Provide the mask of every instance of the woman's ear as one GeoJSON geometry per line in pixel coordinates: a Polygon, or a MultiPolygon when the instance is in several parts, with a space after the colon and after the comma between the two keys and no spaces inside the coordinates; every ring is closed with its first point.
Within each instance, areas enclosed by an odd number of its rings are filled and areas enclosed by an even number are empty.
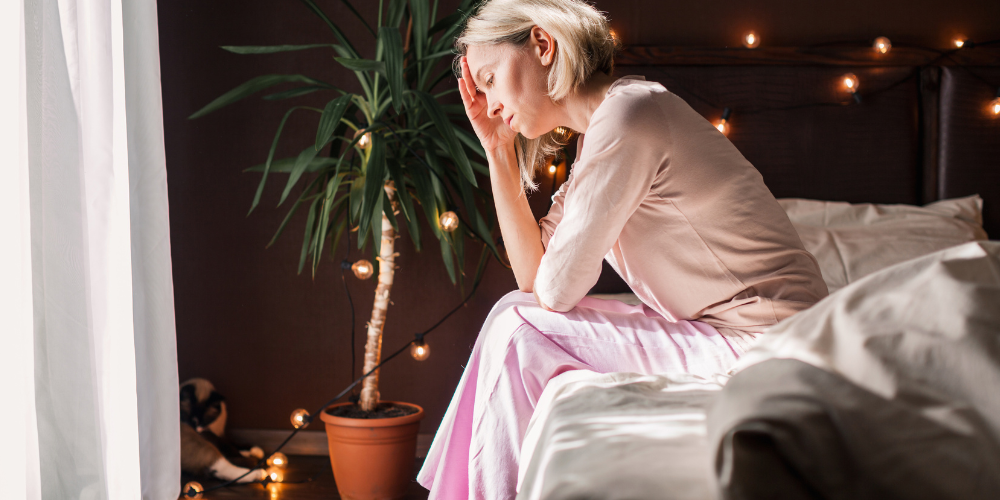
{"type": "Polygon", "coordinates": [[[548,66],[552,64],[555,56],[555,40],[549,33],[542,28],[536,25],[531,29],[530,38],[533,50],[536,55],[543,66],[548,66]]]}

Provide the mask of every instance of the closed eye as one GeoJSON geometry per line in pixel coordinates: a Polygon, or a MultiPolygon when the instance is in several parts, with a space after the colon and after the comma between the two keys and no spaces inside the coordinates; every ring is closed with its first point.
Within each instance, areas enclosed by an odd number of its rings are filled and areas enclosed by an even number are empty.
{"type": "MultiPolygon", "coordinates": [[[[487,80],[486,84],[487,88],[491,87],[493,82],[493,78],[492,76],[487,80]]],[[[479,88],[481,87],[476,86],[476,89],[477,93],[485,93],[479,88]]]]}

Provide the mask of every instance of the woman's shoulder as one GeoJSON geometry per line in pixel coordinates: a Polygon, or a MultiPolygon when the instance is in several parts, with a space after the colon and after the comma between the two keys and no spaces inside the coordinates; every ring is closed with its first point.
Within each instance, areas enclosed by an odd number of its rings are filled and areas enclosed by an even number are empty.
{"type": "Polygon", "coordinates": [[[615,128],[630,125],[651,125],[663,122],[667,117],[664,106],[671,95],[663,85],[657,82],[645,80],[642,76],[630,75],[617,79],[609,89],[604,100],[595,111],[593,123],[615,128]]]}

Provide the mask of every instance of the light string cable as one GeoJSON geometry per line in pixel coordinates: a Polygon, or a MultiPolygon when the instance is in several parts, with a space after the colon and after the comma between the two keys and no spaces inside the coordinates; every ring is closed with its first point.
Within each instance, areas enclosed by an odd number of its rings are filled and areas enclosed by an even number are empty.
{"type": "MultiPolygon", "coordinates": [[[[936,57],[918,65],[906,76],[884,87],[870,92],[860,93],[862,97],[871,97],[888,91],[918,76],[923,68],[935,64],[944,59],[948,59],[957,66],[985,84],[993,87],[997,87],[993,83],[978,75],[964,64],[956,60],[953,56],[956,52],[977,47],[1000,44],[1000,40],[990,40],[990,41],[975,43],[969,40],[960,48],[944,50],[915,45],[897,44],[897,46],[911,47],[936,54],[936,57]]],[[[838,102],[830,102],[808,103],[769,107],[760,107],[740,110],[739,115],[750,115],[774,111],[784,111],[804,108],[828,106],[838,107],[855,105],[853,100],[838,102]]],[[[678,88],[685,93],[711,107],[721,109],[725,107],[677,82],[671,82],[671,86],[678,88]]],[[[857,41],[839,41],[814,44],[804,48],[806,53],[819,52],[814,49],[838,45],[853,44],[861,43],[857,41]]]]}

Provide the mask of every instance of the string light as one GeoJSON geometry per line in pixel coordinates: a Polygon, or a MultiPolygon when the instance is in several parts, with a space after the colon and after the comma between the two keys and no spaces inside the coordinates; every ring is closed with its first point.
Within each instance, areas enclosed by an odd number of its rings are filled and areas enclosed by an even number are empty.
{"type": "Polygon", "coordinates": [[[956,36],[952,41],[955,48],[962,48],[965,44],[967,40],[964,36],[956,36]]]}
{"type": "Polygon", "coordinates": [[[183,488],[183,496],[189,498],[195,499],[199,499],[203,498],[204,488],[198,481],[192,481],[185,484],[183,488]]]}
{"type": "Polygon", "coordinates": [[[267,460],[267,465],[272,468],[281,469],[286,469],[288,462],[287,456],[280,452],[274,452],[267,460]]]}
{"type": "Polygon", "coordinates": [[[445,211],[439,218],[439,222],[442,229],[447,232],[453,232],[458,226],[459,220],[455,212],[451,211],[445,211]]]}
{"type": "Polygon", "coordinates": [[[725,107],[721,119],[716,123],[715,127],[722,133],[727,137],[730,129],[728,122],[731,113],[731,108],[725,107]]]}
{"type": "Polygon", "coordinates": [[[290,417],[290,420],[293,426],[297,429],[304,428],[308,426],[310,422],[310,416],[309,412],[304,409],[300,408],[293,411],[290,417]]]}
{"type": "Polygon", "coordinates": [[[267,471],[269,480],[276,483],[283,482],[284,478],[284,471],[276,468],[272,468],[267,471]]]}
{"type": "Polygon", "coordinates": [[[875,39],[873,46],[874,51],[880,54],[884,54],[888,53],[891,48],[892,44],[888,38],[880,36],[875,39]]]}
{"type": "Polygon", "coordinates": [[[430,354],[430,347],[423,339],[423,334],[418,333],[416,335],[416,341],[411,345],[410,352],[411,355],[415,360],[420,361],[426,360],[430,354]]]}
{"type": "MultiPolygon", "coordinates": [[[[356,145],[362,149],[367,149],[371,142],[371,133],[370,132],[363,134],[356,145]]],[[[354,137],[356,140],[362,131],[362,129],[360,129],[355,132],[354,137]]]]}
{"type": "Polygon", "coordinates": [[[372,263],[364,259],[360,259],[354,263],[351,267],[352,271],[358,279],[365,280],[371,277],[374,269],[372,263]]]}
{"type": "Polygon", "coordinates": [[[841,79],[842,88],[851,94],[856,103],[861,103],[861,97],[857,92],[860,84],[858,78],[852,73],[847,73],[842,76],[841,79]]]}
{"type": "Polygon", "coordinates": [[[990,109],[994,116],[1000,115],[1000,89],[999,87],[995,99],[991,101],[989,105],[990,109]]]}
{"type": "Polygon", "coordinates": [[[756,48],[760,43],[760,37],[756,32],[751,30],[745,33],[742,40],[745,47],[750,48],[756,48]]]}
{"type": "Polygon", "coordinates": [[[610,28],[609,33],[610,37],[615,41],[620,41],[619,35],[617,34],[616,30],[610,28]]]}
{"type": "Polygon", "coordinates": [[[550,165],[548,169],[549,173],[553,175],[556,173],[557,169],[557,167],[555,163],[550,163],[550,165]]]}

